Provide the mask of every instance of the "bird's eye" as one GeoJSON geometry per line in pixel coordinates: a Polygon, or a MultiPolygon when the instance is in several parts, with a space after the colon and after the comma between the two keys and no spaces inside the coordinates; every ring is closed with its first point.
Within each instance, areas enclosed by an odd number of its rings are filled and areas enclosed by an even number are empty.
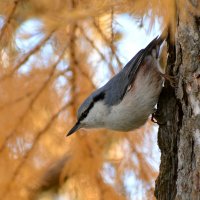
{"type": "Polygon", "coordinates": [[[84,111],[81,115],[79,119],[79,121],[81,121],[87,117],[88,111],[86,111],[88,110],[84,111]]]}
{"type": "Polygon", "coordinates": [[[86,111],[82,113],[82,117],[85,118],[87,116],[87,112],[86,111]]]}

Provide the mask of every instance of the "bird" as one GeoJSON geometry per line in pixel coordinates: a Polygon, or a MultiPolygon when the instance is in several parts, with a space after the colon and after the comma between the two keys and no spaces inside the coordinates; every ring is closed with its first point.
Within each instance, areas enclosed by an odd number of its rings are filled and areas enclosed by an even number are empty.
{"type": "Polygon", "coordinates": [[[77,121],[66,136],[73,134],[81,128],[104,128],[117,131],[127,132],[138,128],[145,124],[148,118],[155,110],[155,106],[157,103],[162,87],[164,79],[163,73],[159,63],[160,47],[165,39],[161,34],[160,37],[155,37],[145,48],[140,50],[125,66],[121,71],[114,76],[104,85],[89,95],[79,108],[77,114],[77,121]]]}

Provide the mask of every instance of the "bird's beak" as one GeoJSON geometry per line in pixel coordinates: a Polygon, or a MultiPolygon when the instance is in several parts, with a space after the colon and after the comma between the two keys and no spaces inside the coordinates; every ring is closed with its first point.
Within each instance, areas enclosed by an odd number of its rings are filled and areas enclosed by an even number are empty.
{"type": "Polygon", "coordinates": [[[72,129],[68,132],[66,136],[68,136],[72,134],[77,131],[77,130],[81,128],[81,126],[80,122],[77,122],[72,129]]]}

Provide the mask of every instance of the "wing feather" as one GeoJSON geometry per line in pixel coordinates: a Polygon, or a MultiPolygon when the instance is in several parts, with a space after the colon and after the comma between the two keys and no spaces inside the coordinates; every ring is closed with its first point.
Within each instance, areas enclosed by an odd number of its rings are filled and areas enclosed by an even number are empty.
{"type": "Polygon", "coordinates": [[[105,91],[105,103],[109,105],[114,105],[119,103],[123,98],[126,93],[129,86],[133,83],[136,76],[137,72],[143,61],[145,57],[151,53],[153,49],[156,49],[157,54],[158,52],[158,46],[159,48],[164,39],[156,37],[148,44],[146,48],[139,51],[126,65],[122,70],[109,81],[106,85],[99,89],[101,91],[105,91]]]}

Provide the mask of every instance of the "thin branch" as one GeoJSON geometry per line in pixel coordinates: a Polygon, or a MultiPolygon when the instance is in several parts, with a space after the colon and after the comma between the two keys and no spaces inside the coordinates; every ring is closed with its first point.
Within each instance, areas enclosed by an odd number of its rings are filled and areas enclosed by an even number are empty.
{"type": "Polygon", "coordinates": [[[67,45],[66,45],[62,53],[56,62],[51,66],[51,70],[49,75],[48,77],[42,85],[35,95],[31,100],[28,105],[27,108],[23,114],[19,119],[19,121],[13,130],[13,132],[12,130],[5,139],[1,147],[0,148],[0,154],[3,151],[6,145],[6,144],[8,141],[16,131],[19,127],[26,117],[28,113],[31,109],[33,105],[37,99],[44,90],[51,80],[55,71],[56,68],[58,64],[61,60],[64,54],[67,47],[67,45]]]}
{"type": "Polygon", "coordinates": [[[44,90],[52,79],[53,76],[55,72],[57,66],[62,59],[65,53],[67,46],[66,44],[61,54],[56,62],[50,67],[51,69],[50,73],[48,77],[44,83],[38,91],[34,98],[32,100],[30,104],[31,109],[33,105],[36,100],[39,96],[44,90]]]}
{"type": "MultiPolygon", "coordinates": [[[[110,24],[111,34],[110,42],[110,46],[113,46],[114,36],[113,24],[114,18],[114,9],[112,6],[111,11],[111,20],[110,24]]],[[[110,53],[110,63],[112,66],[113,54],[113,53],[110,53]]]]}
{"type": "MultiPolygon", "coordinates": [[[[91,77],[84,71],[80,68],[77,68],[78,70],[81,74],[82,75],[88,80],[89,80],[90,83],[93,89],[96,89],[96,87],[91,79],[91,77]]],[[[65,75],[66,72],[72,71],[72,68],[70,67],[68,68],[67,68],[63,70],[56,74],[56,77],[58,77],[62,75],[65,75]]],[[[77,63],[79,66],[78,60],[77,63]]]]}
{"type": "MultiPolygon", "coordinates": [[[[96,89],[96,87],[87,73],[82,70],[81,68],[77,68],[82,75],[88,80],[89,80],[90,83],[93,89],[96,89]]],[[[70,67],[69,67],[65,68],[65,69],[61,71],[56,74],[55,75],[56,78],[63,75],[64,76],[66,72],[72,71],[72,68],[70,67]]]]}
{"type": "MultiPolygon", "coordinates": [[[[71,85],[72,86],[71,89],[71,98],[73,102],[72,109],[73,114],[72,112],[73,117],[77,116],[76,115],[76,91],[75,93],[76,87],[76,78],[77,80],[75,66],[78,66],[78,62],[75,55],[75,34],[77,27],[77,25],[76,24],[72,24],[70,32],[69,49],[69,53],[70,59],[69,61],[70,63],[72,75],[72,78],[70,79],[71,85]]],[[[71,1],[73,6],[74,8],[74,2],[73,0],[71,1]]]]}
{"type": "Polygon", "coordinates": [[[37,135],[34,139],[33,143],[32,148],[27,151],[19,165],[18,165],[14,171],[14,172],[10,180],[13,180],[9,182],[4,191],[2,197],[5,197],[3,198],[4,200],[9,193],[10,189],[12,185],[16,179],[18,175],[21,171],[22,167],[23,167],[30,156],[34,151],[37,146],[37,144],[41,137],[45,132],[49,130],[49,129],[60,114],[61,113],[67,109],[68,107],[72,105],[72,101],[70,101],[64,105],[53,115],[45,126],[41,131],[39,131],[37,135]]]}
{"type": "Polygon", "coordinates": [[[55,77],[58,78],[58,77],[63,75],[64,77],[65,73],[66,73],[72,70],[70,69],[72,68],[68,67],[60,71],[55,74],[55,77]]]}
{"type": "MultiPolygon", "coordinates": [[[[81,64],[80,63],[76,57],[75,52],[76,52],[75,35],[75,30],[80,27],[77,26],[77,24],[74,30],[73,29],[75,27],[72,27],[72,30],[70,41],[70,68],[73,75],[71,80],[72,90],[71,89],[72,98],[72,100],[74,95],[74,100],[76,96],[75,92],[76,86],[76,69],[88,80],[89,80],[90,83],[93,89],[96,89],[96,87],[91,79],[91,77],[81,68],[81,64]],[[76,65],[76,68],[75,67],[76,65]]],[[[74,106],[74,111],[73,109],[74,117],[76,114],[76,106],[74,106]]]]}
{"type": "Polygon", "coordinates": [[[111,46],[113,46],[114,36],[113,26],[114,18],[114,9],[112,6],[111,11],[111,25],[110,23],[111,29],[111,41],[110,39],[111,46]]]}
{"type": "Polygon", "coordinates": [[[14,4],[5,22],[2,28],[1,27],[0,38],[0,42],[2,38],[8,25],[9,25],[14,14],[16,9],[19,2],[19,0],[15,0],[14,3],[14,4]]]}
{"type": "Polygon", "coordinates": [[[82,27],[79,27],[80,30],[82,34],[85,38],[96,51],[100,56],[102,60],[103,60],[107,63],[108,63],[109,68],[113,76],[114,74],[115,76],[115,72],[111,63],[110,61],[109,63],[104,55],[95,44],[93,40],[89,38],[85,32],[82,27]]]}
{"type": "MultiPolygon", "coordinates": [[[[77,78],[77,74],[76,69],[79,69],[82,74],[87,78],[90,80],[87,74],[81,69],[78,61],[76,57],[76,31],[78,27],[78,25],[77,23],[73,23],[70,28],[69,45],[69,53],[70,59],[69,61],[72,74],[72,78],[70,79],[71,85],[71,98],[73,102],[72,111],[72,116],[75,117],[76,115],[76,109],[77,105],[76,96],[77,78]],[[74,67],[77,66],[77,68],[74,67]]],[[[71,9],[75,9],[76,5],[76,1],[75,0],[71,0],[71,9]]],[[[91,80],[91,84],[95,89],[95,87],[91,80]]]]}
{"type": "Polygon", "coordinates": [[[9,77],[11,77],[23,64],[27,62],[29,58],[39,50],[40,50],[40,49],[50,38],[55,31],[56,30],[53,30],[44,38],[32,49],[22,58],[21,59],[13,68],[10,73],[6,74],[0,78],[0,81],[2,81],[9,77]]]}
{"type": "Polygon", "coordinates": [[[105,42],[105,43],[109,45],[112,52],[115,57],[118,64],[121,69],[122,65],[122,64],[117,54],[113,45],[111,45],[109,40],[98,25],[97,24],[94,20],[93,26],[94,24],[94,26],[101,36],[102,38],[105,42]]]}

